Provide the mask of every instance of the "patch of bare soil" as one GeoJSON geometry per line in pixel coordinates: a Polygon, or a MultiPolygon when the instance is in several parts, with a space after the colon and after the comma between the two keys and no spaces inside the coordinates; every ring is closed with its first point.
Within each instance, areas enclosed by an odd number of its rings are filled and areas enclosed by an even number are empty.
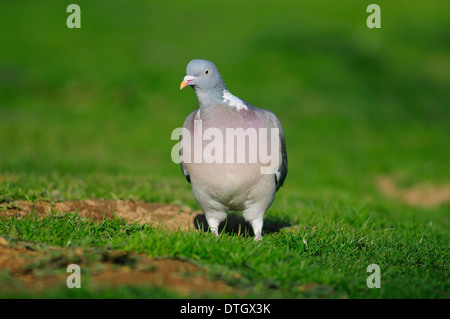
{"type": "Polygon", "coordinates": [[[78,211],[79,216],[85,218],[91,218],[95,221],[100,221],[105,218],[111,218],[115,215],[131,222],[148,223],[161,226],[167,230],[172,231],[181,230],[185,231],[196,228],[194,222],[194,218],[201,212],[192,212],[189,208],[183,209],[176,205],[149,203],[141,201],[122,200],[112,201],[101,199],[94,200],[72,201],[57,202],[53,203],[44,201],[31,202],[27,201],[17,201],[8,203],[4,203],[0,205],[5,211],[0,214],[4,216],[24,216],[34,212],[40,216],[44,216],[49,214],[53,211],[64,213],[78,211]]]}
{"type": "MultiPolygon", "coordinates": [[[[13,289],[23,289],[37,291],[51,287],[66,287],[66,280],[69,275],[66,271],[68,265],[74,263],[78,264],[82,271],[82,276],[88,276],[90,285],[96,287],[129,285],[138,286],[153,286],[162,287],[186,295],[201,295],[208,292],[219,294],[230,293],[234,290],[222,281],[209,280],[205,269],[185,260],[169,259],[152,259],[144,255],[107,250],[94,250],[75,248],[48,247],[44,250],[36,250],[32,244],[16,244],[10,245],[8,241],[0,236],[0,270],[2,291],[13,289]]],[[[86,280],[81,277],[82,288],[86,280]]]]}
{"type": "Polygon", "coordinates": [[[401,188],[397,186],[393,178],[386,176],[382,176],[377,179],[376,183],[379,190],[382,194],[390,198],[398,200],[414,207],[419,207],[432,208],[444,203],[450,202],[450,184],[438,186],[430,184],[421,184],[406,188],[401,188]]]}
{"type": "MultiPolygon", "coordinates": [[[[156,226],[160,226],[169,231],[186,231],[198,229],[208,231],[208,225],[204,213],[199,211],[192,211],[188,208],[183,209],[176,205],[170,204],[149,203],[141,201],[121,200],[113,201],[101,199],[94,199],[92,200],[53,202],[39,201],[35,202],[25,201],[17,201],[0,204],[0,216],[14,216],[16,217],[25,216],[33,212],[40,216],[44,216],[53,212],[68,213],[77,211],[80,217],[87,218],[91,218],[95,221],[99,221],[117,216],[131,222],[148,223],[156,226]]],[[[226,221],[222,223],[219,230],[228,233],[240,235],[248,234],[253,235],[252,230],[250,226],[239,213],[229,213],[226,221]]],[[[280,229],[291,225],[284,221],[269,218],[265,218],[263,231],[266,233],[278,232],[280,229]]]]}
{"type": "MultiPolygon", "coordinates": [[[[65,286],[67,277],[66,268],[71,263],[79,264],[84,274],[89,273],[93,285],[147,285],[164,287],[182,294],[201,294],[207,292],[222,294],[230,292],[237,293],[223,282],[208,279],[206,270],[188,261],[171,259],[152,259],[142,255],[106,250],[92,249],[48,247],[44,249],[36,248],[33,243],[11,245],[5,238],[0,237],[0,285],[2,290],[15,287],[38,290],[51,286],[65,286]]],[[[206,219],[202,212],[183,209],[176,205],[161,204],[127,200],[112,201],[101,199],[77,201],[53,202],[38,201],[36,202],[22,201],[7,202],[0,204],[0,217],[22,217],[34,213],[41,217],[56,211],[63,214],[77,212],[81,218],[91,218],[95,222],[118,216],[130,222],[147,223],[162,227],[168,231],[208,230],[206,219]]],[[[221,227],[223,231],[240,235],[251,234],[251,230],[241,215],[232,213],[221,227]]],[[[265,219],[264,231],[269,234],[290,225],[284,221],[265,219]]]]}
{"type": "Polygon", "coordinates": [[[0,274],[4,274],[7,272],[11,278],[4,278],[7,276],[3,275],[0,284],[3,291],[10,289],[26,287],[30,289],[42,289],[49,285],[53,285],[58,282],[58,278],[54,275],[46,277],[45,279],[34,276],[26,267],[33,261],[41,257],[42,253],[25,246],[18,248],[9,247],[9,243],[2,237],[0,237],[0,274]]]}

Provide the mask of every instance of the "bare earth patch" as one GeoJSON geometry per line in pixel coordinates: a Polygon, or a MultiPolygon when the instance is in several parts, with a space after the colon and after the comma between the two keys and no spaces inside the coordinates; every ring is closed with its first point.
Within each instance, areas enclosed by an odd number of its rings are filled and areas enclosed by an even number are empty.
{"type": "Polygon", "coordinates": [[[95,221],[100,221],[105,218],[110,218],[115,215],[131,222],[148,223],[161,226],[169,231],[181,230],[185,231],[196,228],[194,222],[194,218],[202,212],[192,212],[189,208],[183,209],[176,205],[151,203],[140,201],[122,200],[112,201],[101,199],[94,200],[72,201],[57,202],[53,203],[44,201],[31,202],[27,201],[18,201],[0,204],[0,208],[6,211],[0,214],[4,216],[24,216],[34,212],[41,216],[49,215],[53,210],[62,213],[73,212],[78,211],[80,217],[87,218],[91,218],[95,221]]]}
{"type": "Polygon", "coordinates": [[[380,192],[387,197],[395,199],[414,207],[419,207],[432,208],[444,203],[450,202],[450,186],[449,184],[438,186],[430,184],[421,184],[406,188],[401,188],[397,186],[393,178],[386,176],[381,176],[375,181],[380,192]]]}
{"type": "MultiPolygon", "coordinates": [[[[91,218],[95,221],[99,221],[117,216],[131,222],[147,223],[156,226],[160,226],[169,231],[188,231],[201,229],[207,232],[208,226],[204,213],[200,211],[193,211],[188,208],[181,208],[177,205],[171,204],[150,203],[141,201],[121,200],[114,201],[101,199],[93,199],[89,200],[75,201],[54,202],[54,203],[43,201],[32,202],[28,201],[17,201],[0,204],[0,216],[14,216],[16,217],[25,216],[33,212],[40,216],[44,216],[48,215],[52,212],[58,212],[64,214],[69,212],[72,213],[77,211],[80,217],[87,218],[91,218]]],[[[240,213],[229,213],[226,221],[221,224],[220,232],[224,228],[225,233],[234,233],[239,235],[243,235],[247,232],[253,234],[251,229],[240,213]]],[[[270,217],[265,219],[263,230],[266,233],[278,232],[280,229],[291,225],[283,221],[270,219],[270,217]]]]}
{"type": "MultiPolygon", "coordinates": [[[[30,244],[11,244],[4,238],[0,236],[0,275],[3,272],[1,286],[3,291],[18,289],[37,291],[51,287],[66,287],[66,279],[71,274],[66,272],[67,265],[75,263],[81,267],[83,276],[87,276],[89,285],[96,287],[129,285],[138,286],[156,286],[165,288],[183,295],[198,296],[210,292],[220,294],[233,293],[233,289],[221,281],[208,279],[206,270],[188,261],[173,259],[153,259],[144,255],[108,250],[85,250],[78,248],[71,248],[49,247],[45,250],[37,250],[30,244]],[[10,277],[5,277],[5,271],[10,277]]],[[[81,277],[82,287],[86,282],[85,277],[81,277]]]]}
{"type": "MultiPolygon", "coordinates": [[[[205,269],[185,260],[169,259],[152,259],[144,255],[105,250],[99,252],[97,248],[72,248],[48,247],[44,249],[33,247],[33,243],[10,244],[5,238],[0,237],[0,284],[3,290],[19,286],[28,290],[38,290],[49,287],[58,286],[65,287],[68,274],[65,269],[78,257],[80,266],[85,273],[87,269],[93,285],[141,285],[160,286],[179,293],[191,296],[212,292],[216,294],[242,294],[221,281],[210,280],[205,269]],[[4,281],[5,272],[10,275],[4,281]],[[92,257],[97,261],[92,262],[92,257]]],[[[130,222],[147,223],[162,227],[168,231],[208,231],[205,215],[199,211],[192,211],[188,208],[183,209],[176,205],[150,203],[141,201],[121,200],[113,201],[101,199],[57,202],[36,201],[13,201],[0,204],[0,217],[23,217],[33,213],[41,217],[57,212],[62,214],[77,212],[81,218],[90,218],[97,222],[117,216],[130,222]]],[[[241,214],[229,214],[227,222],[222,224],[224,231],[242,236],[251,232],[241,214]]],[[[268,218],[265,222],[264,232],[271,233],[291,225],[285,222],[268,218]]]]}
{"type": "MultiPolygon", "coordinates": [[[[52,247],[43,250],[30,247],[34,244],[11,245],[5,238],[0,237],[0,274],[6,271],[12,276],[8,284],[0,283],[3,291],[8,288],[23,288],[35,290],[56,286],[65,287],[67,278],[66,267],[71,263],[70,258],[80,258],[80,266],[84,272],[89,269],[92,285],[98,286],[107,285],[119,286],[124,285],[143,285],[163,287],[181,294],[198,295],[207,292],[219,294],[227,293],[233,290],[223,282],[209,280],[205,269],[185,260],[169,259],[152,259],[144,255],[111,251],[102,252],[97,263],[86,265],[87,256],[94,254],[96,259],[99,253],[79,248],[75,249],[52,247]],[[59,270],[59,275],[51,271],[46,273],[45,269],[59,270]],[[57,256],[52,256],[55,251],[57,256]]],[[[183,231],[196,230],[195,220],[202,216],[201,212],[194,212],[188,209],[182,209],[176,205],[161,204],[127,200],[110,201],[101,199],[93,200],[57,202],[53,203],[42,201],[35,202],[23,201],[17,201],[0,204],[0,216],[7,217],[22,217],[34,212],[39,216],[46,216],[52,212],[69,213],[77,211],[80,217],[89,218],[96,222],[117,216],[131,222],[148,223],[162,227],[168,231],[183,231]]]]}

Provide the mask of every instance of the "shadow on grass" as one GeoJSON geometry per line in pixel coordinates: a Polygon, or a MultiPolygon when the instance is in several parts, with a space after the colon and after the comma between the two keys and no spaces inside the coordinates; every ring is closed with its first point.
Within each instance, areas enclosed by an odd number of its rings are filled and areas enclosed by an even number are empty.
{"type": "MultiPolygon", "coordinates": [[[[232,235],[247,237],[250,236],[254,236],[254,234],[251,225],[247,222],[245,220],[240,213],[232,212],[228,214],[228,215],[226,220],[219,225],[219,233],[226,233],[232,235]]],[[[264,219],[263,231],[263,235],[272,233],[279,232],[281,228],[292,226],[292,224],[284,220],[273,218],[268,217],[264,219]]],[[[196,228],[204,231],[205,232],[209,232],[209,227],[206,218],[205,214],[197,214],[194,219],[194,224],[196,228]]]]}

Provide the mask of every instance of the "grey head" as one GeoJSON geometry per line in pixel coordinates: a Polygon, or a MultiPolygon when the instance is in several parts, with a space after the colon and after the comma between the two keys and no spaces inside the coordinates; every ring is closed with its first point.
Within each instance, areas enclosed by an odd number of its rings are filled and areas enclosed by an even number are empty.
{"type": "Polygon", "coordinates": [[[196,59],[189,62],[186,69],[187,74],[180,85],[180,90],[188,86],[193,87],[200,103],[201,107],[205,107],[220,104],[223,99],[223,94],[226,87],[218,69],[213,62],[201,59],[196,59]]]}

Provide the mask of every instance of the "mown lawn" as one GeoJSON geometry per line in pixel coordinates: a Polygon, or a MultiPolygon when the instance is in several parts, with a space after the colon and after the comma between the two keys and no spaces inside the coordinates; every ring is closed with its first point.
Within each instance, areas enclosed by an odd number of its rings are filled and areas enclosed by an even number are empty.
{"type": "MultiPolygon", "coordinates": [[[[194,92],[178,89],[188,62],[195,57],[214,60],[231,92],[254,105],[272,110],[284,124],[289,160],[289,174],[266,217],[266,223],[281,221],[294,227],[266,235],[261,243],[225,232],[218,239],[198,231],[169,233],[152,226],[127,225],[121,220],[105,221],[100,225],[76,216],[16,219],[0,218],[0,234],[11,243],[27,241],[63,247],[121,250],[159,256],[185,258],[207,268],[214,278],[222,279],[251,297],[300,298],[306,297],[353,298],[449,298],[449,201],[432,206],[411,205],[382,193],[377,186],[377,179],[387,175],[402,189],[428,184],[437,189],[448,187],[450,155],[450,16],[446,1],[435,1],[429,5],[378,0],[382,13],[382,29],[367,29],[366,4],[352,1],[305,3],[288,1],[228,2],[182,1],[80,1],[82,28],[76,31],[66,28],[66,3],[43,1],[29,3],[9,2],[0,4],[0,51],[0,202],[78,200],[94,198],[139,200],[186,205],[193,209],[199,209],[177,164],[171,163],[170,152],[176,142],[170,139],[172,130],[181,126],[188,113],[197,107],[194,92]],[[366,284],[369,264],[381,266],[381,289],[369,289],[366,284]],[[304,289],[307,284],[314,284],[315,289],[304,289]]],[[[38,296],[79,297],[171,297],[179,295],[159,288],[127,288],[122,290],[100,291],[93,289],[49,291],[38,296]]],[[[36,297],[26,291],[13,297],[36,297]]],[[[12,296],[0,287],[0,296],[12,296]]]]}

